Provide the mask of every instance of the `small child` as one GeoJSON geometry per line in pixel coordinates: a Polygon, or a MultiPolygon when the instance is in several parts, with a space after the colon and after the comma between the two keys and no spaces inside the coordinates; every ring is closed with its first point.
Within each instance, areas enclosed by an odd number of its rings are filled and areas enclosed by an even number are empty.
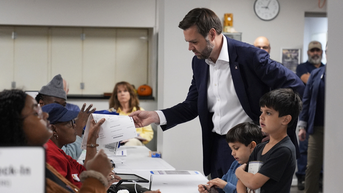
{"type": "Polygon", "coordinates": [[[226,140],[228,144],[232,151],[232,155],[236,160],[231,164],[230,168],[226,174],[221,178],[223,179],[217,178],[209,181],[207,186],[201,184],[197,187],[200,193],[206,193],[211,192],[210,189],[217,187],[221,189],[226,193],[232,193],[236,192],[236,187],[237,179],[235,175],[235,171],[241,164],[249,162],[248,161],[251,153],[257,144],[261,143],[263,136],[261,130],[258,125],[251,122],[245,122],[237,125],[229,130],[226,136],[226,140]]]}
{"type": "Polygon", "coordinates": [[[260,125],[263,132],[269,134],[270,140],[260,144],[255,148],[250,156],[248,164],[244,164],[236,169],[236,175],[238,179],[237,186],[237,193],[246,192],[247,188],[251,190],[255,190],[260,188],[260,192],[268,192],[289,193],[293,176],[296,166],[296,160],[295,147],[287,134],[287,129],[295,123],[301,110],[302,106],[300,97],[290,89],[283,88],[271,91],[262,96],[259,103],[261,108],[260,125]],[[255,174],[247,172],[250,163],[252,166],[257,163],[252,161],[258,161],[262,164],[255,174]]]}

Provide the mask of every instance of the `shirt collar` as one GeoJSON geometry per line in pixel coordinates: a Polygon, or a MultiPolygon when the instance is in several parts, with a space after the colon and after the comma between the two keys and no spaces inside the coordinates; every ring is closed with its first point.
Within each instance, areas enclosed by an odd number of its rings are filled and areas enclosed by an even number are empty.
{"type": "MultiPolygon", "coordinates": [[[[229,61],[229,59],[228,48],[226,39],[222,33],[223,42],[219,56],[217,60],[218,61],[230,62],[229,61]]],[[[213,61],[212,61],[209,59],[205,59],[205,62],[208,64],[214,64],[213,61]]]]}

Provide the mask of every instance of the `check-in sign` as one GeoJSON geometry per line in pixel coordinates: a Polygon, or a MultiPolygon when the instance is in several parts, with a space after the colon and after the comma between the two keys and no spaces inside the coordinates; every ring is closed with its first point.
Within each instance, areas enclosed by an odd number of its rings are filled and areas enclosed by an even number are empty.
{"type": "Polygon", "coordinates": [[[0,147],[0,192],[9,193],[34,192],[37,193],[45,193],[45,149],[42,147],[0,147]]]}

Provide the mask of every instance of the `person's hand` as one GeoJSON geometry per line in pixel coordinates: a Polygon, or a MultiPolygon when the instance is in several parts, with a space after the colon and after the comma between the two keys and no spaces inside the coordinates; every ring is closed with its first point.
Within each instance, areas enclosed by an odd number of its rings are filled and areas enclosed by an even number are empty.
{"type": "Polygon", "coordinates": [[[239,175],[241,172],[245,172],[245,169],[247,164],[243,163],[245,164],[243,164],[236,169],[235,174],[238,179],[240,178],[237,176],[241,176],[239,175]]]}
{"type": "Polygon", "coordinates": [[[310,73],[308,72],[306,73],[302,75],[301,76],[300,78],[306,85],[310,76],[310,73]]]}
{"type": "Polygon", "coordinates": [[[115,182],[119,182],[121,179],[119,176],[115,175],[116,174],[112,171],[108,174],[107,178],[108,182],[108,186],[107,189],[115,182]]]}
{"type": "Polygon", "coordinates": [[[138,110],[138,111],[133,112],[127,116],[129,116],[132,117],[134,121],[136,129],[137,128],[138,128],[146,126],[152,124],[150,123],[154,123],[159,124],[160,122],[158,114],[154,111],[142,111],[138,110]]]}
{"type": "Polygon", "coordinates": [[[105,118],[100,119],[97,123],[96,123],[94,119],[93,119],[90,121],[89,130],[88,136],[87,143],[91,144],[92,143],[96,143],[96,140],[99,136],[100,126],[105,122],[105,118]]]}
{"type": "Polygon", "coordinates": [[[199,183],[198,188],[199,193],[209,193],[208,190],[210,187],[209,185],[200,184],[199,183]],[[206,190],[205,188],[206,186],[206,190]]]}
{"type": "Polygon", "coordinates": [[[304,141],[306,138],[306,130],[302,127],[299,131],[298,135],[299,141],[304,141]]]}
{"type": "Polygon", "coordinates": [[[224,189],[225,185],[226,187],[227,182],[219,178],[217,178],[210,180],[208,183],[208,184],[210,187],[215,186],[219,187],[220,189],[224,189]]]}
{"type": "Polygon", "coordinates": [[[158,189],[159,190],[149,191],[143,192],[146,193],[160,193],[162,192],[158,189]]]}
{"type": "Polygon", "coordinates": [[[87,170],[93,170],[99,172],[105,176],[106,177],[108,176],[112,169],[112,165],[107,156],[104,152],[105,151],[101,149],[95,156],[93,159],[88,160],[85,166],[87,170]]]}
{"type": "Polygon", "coordinates": [[[90,104],[85,110],[86,104],[87,103],[84,103],[75,121],[76,123],[76,125],[75,130],[77,135],[82,136],[82,133],[83,129],[87,123],[87,122],[89,115],[93,113],[96,109],[97,108],[92,108],[94,109],[90,110],[92,107],[94,105],[90,104]]]}

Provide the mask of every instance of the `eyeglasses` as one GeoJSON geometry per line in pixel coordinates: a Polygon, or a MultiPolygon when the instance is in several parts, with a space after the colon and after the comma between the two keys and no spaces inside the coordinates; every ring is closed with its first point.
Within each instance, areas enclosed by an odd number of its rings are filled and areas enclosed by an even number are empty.
{"type": "Polygon", "coordinates": [[[67,122],[59,122],[55,124],[64,124],[62,125],[69,127],[67,128],[72,127],[74,127],[76,124],[76,120],[74,119],[72,120],[71,120],[67,122]]]}
{"type": "Polygon", "coordinates": [[[33,115],[39,118],[39,119],[43,119],[44,115],[43,117],[43,112],[41,106],[39,104],[35,104],[34,108],[33,106],[33,111],[35,111],[27,115],[22,117],[22,119],[26,119],[28,116],[33,115]]]}

